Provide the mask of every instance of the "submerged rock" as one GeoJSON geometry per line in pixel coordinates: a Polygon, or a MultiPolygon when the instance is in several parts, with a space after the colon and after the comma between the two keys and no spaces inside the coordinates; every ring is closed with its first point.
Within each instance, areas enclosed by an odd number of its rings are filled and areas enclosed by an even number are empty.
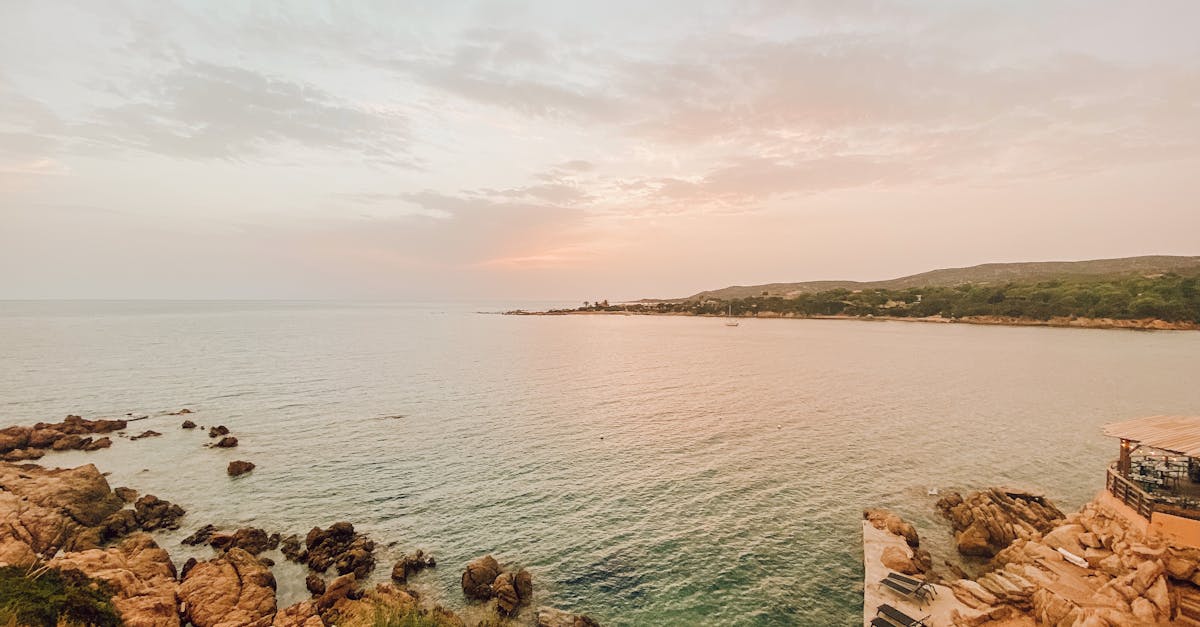
{"type": "Polygon", "coordinates": [[[217,442],[214,446],[218,448],[232,448],[238,446],[238,439],[233,436],[226,436],[217,442]]]}
{"type": "Polygon", "coordinates": [[[210,438],[214,438],[227,435],[230,433],[229,429],[223,425],[218,425],[220,426],[213,427],[209,429],[208,435],[210,438]]]}
{"type": "Polygon", "coordinates": [[[422,550],[418,550],[412,555],[402,555],[393,568],[391,575],[391,579],[395,582],[401,584],[406,583],[409,576],[424,569],[436,566],[436,560],[431,556],[426,556],[422,550]]]}
{"type": "Polygon", "coordinates": [[[182,544],[192,546],[208,543],[212,536],[217,532],[217,528],[211,524],[206,524],[192,534],[182,540],[182,544]]]}
{"type": "Polygon", "coordinates": [[[536,627],[600,627],[599,623],[593,619],[585,615],[579,614],[575,614],[554,608],[546,607],[541,607],[537,609],[536,627]]]}
{"type": "Polygon", "coordinates": [[[185,420],[181,425],[181,429],[188,429],[186,430],[194,429],[197,427],[196,423],[191,420],[185,420]]]}

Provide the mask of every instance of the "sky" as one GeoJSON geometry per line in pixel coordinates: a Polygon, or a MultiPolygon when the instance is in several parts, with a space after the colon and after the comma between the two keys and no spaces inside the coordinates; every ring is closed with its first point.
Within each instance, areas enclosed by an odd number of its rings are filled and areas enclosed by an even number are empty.
{"type": "Polygon", "coordinates": [[[1089,259],[1151,254],[1200,254],[1200,3],[1019,0],[660,2],[124,2],[0,0],[0,298],[611,299],[682,296],[727,285],[824,279],[880,279],[987,262],[1089,259]]]}

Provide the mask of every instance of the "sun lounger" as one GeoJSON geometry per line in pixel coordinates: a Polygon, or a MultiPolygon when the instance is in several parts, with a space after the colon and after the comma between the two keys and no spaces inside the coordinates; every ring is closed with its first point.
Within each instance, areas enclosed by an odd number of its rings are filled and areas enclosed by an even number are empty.
{"type": "Polygon", "coordinates": [[[887,622],[900,627],[925,627],[925,621],[928,617],[920,619],[915,619],[909,616],[902,611],[888,604],[882,604],[877,609],[877,618],[870,624],[880,627],[874,622],[880,617],[885,618],[887,622]]]}
{"type": "Polygon", "coordinates": [[[880,580],[880,585],[889,589],[903,597],[917,602],[918,607],[928,601],[934,592],[934,587],[921,581],[914,579],[903,580],[892,577],[892,574],[887,577],[880,580]]]}
{"type": "Polygon", "coordinates": [[[928,596],[936,596],[936,588],[931,584],[923,580],[917,579],[895,572],[890,572],[887,577],[908,585],[920,588],[923,593],[928,593],[928,596]]]}
{"type": "Polygon", "coordinates": [[[896,579],[888,577],[880,581],[881,585],[897,593],[902,597],[912,599],[917,601],[918,605],[924,600],[924,595],[920,587],[905,583],[896,579]]]}

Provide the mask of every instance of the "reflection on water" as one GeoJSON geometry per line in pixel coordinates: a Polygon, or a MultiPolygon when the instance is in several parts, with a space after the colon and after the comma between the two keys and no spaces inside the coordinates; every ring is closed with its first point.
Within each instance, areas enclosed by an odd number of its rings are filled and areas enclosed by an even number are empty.
{"type": "MultiPolygon", "coordinates": [[[[164,437],[117,444],[105,452],[52,454],[44,462],[62,465],[95,462],[113,481],[180,503],[189,511],[184,528],[161,539],[177,560],[205,553],[177,542],[203,523],[250,524],[291,534],[349,519],[386,549],[376,576],[385,577],[397,553],[420,548],[437,555],[439,566],[416,580],[446,603],[462,606],[457,577],[464,562],[485,552],[531,567],[542,603],[585,611],[610,624],[856,624],[861,613],[860,509],[889,505],[915,521],[936,550],[949,544],[933,517],[931,487],[1013,484],[1039,486],[1068,509],[1076,507],[1102,487],[1104,465],[1117,449],[1100,435],[1099,424],[1140,414],[1200,412],[1200,333],[1104,331],[829,321],[751,320],[733,329],[714,319],[633,316],[511,317],[473,314],[480,306],[220,303],[0,303],[0,423],[29,423],[79,412],[88,417],[154,413],[129,430],[157,429],[164,437]],[[179,419],[156,414],[186,406],[200,425],[227,424],[242,443],[236,450],[205,449],[206,434],[178,430],[179,419]],[[232,482],[223,470],[232,458],[256,462],[253,473],[232,482]]],[[[300,570],[275,556],[283,603],[305,596],[300,570]]]]}

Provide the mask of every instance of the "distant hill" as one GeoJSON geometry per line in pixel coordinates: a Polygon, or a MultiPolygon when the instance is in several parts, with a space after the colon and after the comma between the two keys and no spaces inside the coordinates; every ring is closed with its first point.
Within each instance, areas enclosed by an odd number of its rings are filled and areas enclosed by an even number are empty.
{"type": "Polygon", "coordinates": [[[1125,258],[1062,262],[989,263],[965,268],[946,268],[888,280],[866,282],[843,280],[830,280],[728,287],[699,293],[672,302],[735,299],[759,296],[765,291],[771,296],[792,297],[835,289],[863,290],[868,289],[898,290],[923,287],[948,287],[963,284],[1003,284],[1011,282],[1033,282],[1057,279],[1085,280],[1089,279],[1104,280],[1169,273],[1184,275],[1200,275],[1200,256],[1141,256],[1125,258]]]}

